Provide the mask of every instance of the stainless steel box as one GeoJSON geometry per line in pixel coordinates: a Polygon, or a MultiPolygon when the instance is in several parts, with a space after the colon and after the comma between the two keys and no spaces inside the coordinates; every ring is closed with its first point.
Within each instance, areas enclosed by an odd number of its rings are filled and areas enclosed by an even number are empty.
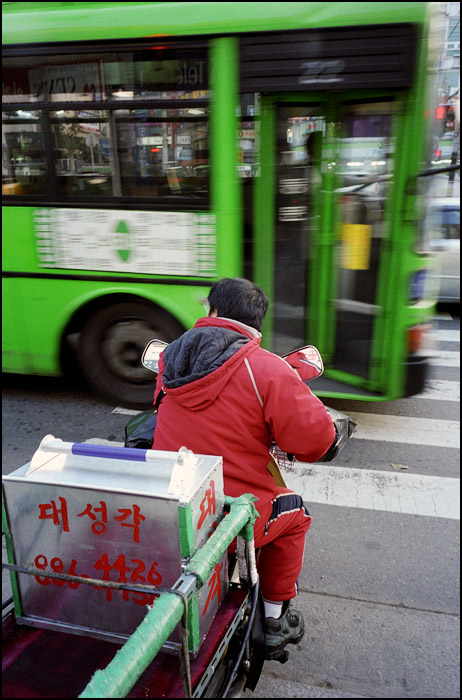
{"type": "MultiPolygon", "coordinates": [[[[183,448],[178,453],[147,451],[63,442],[47,435],[30,462],[2,479],[8,528],[11,538],[10,562],[20,566],[31,565],[43,570],[117,582],[171,587],[182,573],[182,566],[207,539],[223,516],[224,503],[222,457],[195,455],[183,448]]],[[[18,622],[121,642],[131,635],[142,620],[154,599],[153,594],[110,589],[48,578],[45,573],[41,577],[17,573],[18,603],[21,611],[18,622]]],[[[190,611],[190,652],[197,652],[227,590],[227,560],[225,555],[215,568],[208,582],[200,589],[190,611]]],[[[167,648],[180,639],[178,628],[167,643],[167,648]]]]}

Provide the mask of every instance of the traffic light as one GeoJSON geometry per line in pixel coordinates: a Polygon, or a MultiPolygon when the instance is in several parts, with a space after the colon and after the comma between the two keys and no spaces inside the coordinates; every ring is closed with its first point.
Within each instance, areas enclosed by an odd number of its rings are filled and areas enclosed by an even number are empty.
{"type": "Polygon", "coordinates": [[[437,120],[446,120],[446,116],[448,108],[448,105],[439,105],[436,110],[436,116],[437,120]]]}
{"type": "Polygon", "coordinates": [[[454,125],[455,115],[453,106],[448,104],[441,104],[436,108],[435,115],[436,118],[435,123],[435,131],[437,135],[441,136],[447,131],[454,129],[454,125]]]}

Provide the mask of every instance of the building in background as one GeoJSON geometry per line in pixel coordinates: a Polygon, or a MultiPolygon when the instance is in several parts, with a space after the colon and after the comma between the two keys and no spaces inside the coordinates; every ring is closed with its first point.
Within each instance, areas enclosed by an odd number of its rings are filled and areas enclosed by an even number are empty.
{"type": "MultiPolygon", "coordinates": [[[[460,4],[456,2],[448,2],[446,3],[438,3],[438,10],[442,25],[442,41],[439,49],[436,76],[436,85],[437,105],[436,118],[438,123],[438,143],[436,151],[436,161],[442,165],[454,165],[460,162],[460,4]]],[[[451,179],[454,183],[454,175],[451,179]]]]}
{"type": "Polygon", "coordinates": [[[457,2],[448,2],[446,3],[440,3],[440,10],[444,16],[444,42],[441,47],[438,63],[438,93],[441,99],[454,99],[455,96],[459,97],[460,81],[460,4],[457,2]]]}

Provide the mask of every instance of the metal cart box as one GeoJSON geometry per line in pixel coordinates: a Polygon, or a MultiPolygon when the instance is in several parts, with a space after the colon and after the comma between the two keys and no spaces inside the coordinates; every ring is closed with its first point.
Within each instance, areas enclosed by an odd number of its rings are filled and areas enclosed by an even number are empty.
{"type": "MultiPolygon", "coordinates": [[[[207,539],[223,516],[224,501],[222,457],[195,455],[183,448],[177,453],[62,442],[46,435],[30,463],[3,478],[3,485],[6,519],[11,542],[9,556],[11,564],[106,581],[169,588],[177,581],[187,560],[207,539]]],[[[154,593],[110,589],[40,576],[17,573],[16,611],[18,621],[31,625],[122,642],[137,628],[154,600],[154,593]]],[[[190,610],[190,652],[197,652],[227,590],[227,561],[225,555],[215,568],[208,582],[199,590],[190,610]]],[[[180,638],[180,630],[176,629],[166,646],[174,649],[180,638]]]]}

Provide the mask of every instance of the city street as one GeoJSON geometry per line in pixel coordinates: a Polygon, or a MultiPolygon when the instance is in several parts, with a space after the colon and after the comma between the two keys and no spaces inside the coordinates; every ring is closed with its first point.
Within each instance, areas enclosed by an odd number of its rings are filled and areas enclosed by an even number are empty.
{"type": "Polygon", "coordinates": [[[207,3],[117,2],[35,3],[2,2],[2,380],[2,568],[3,697],[460,698],[460,3],[207,3]]]}
{"type": "MultiPolygon", "coordinates": [[[[284,475],[289,486],[300,493],[308,504],[313,520],[308,536],[297,604],[305,615],[306,633],[301,645],[291,648],[288,663],[266,662],[256,693],[245,692],[248,697],[283,697],[460,698],[459,671],[460,594],[459,589],[459,534],[460,320],[444,309],[435,321],[433,335],[437,345],[427,389],[421,395],[389,403],[325,400],[326,404],[350,414],[357,423],[357,431],[339,458],[331,464],[305,465],[298,463],[284,475]]],[[[94,439],[121,442],[129,415],[119,407],[107,404],[87,391],[80,376],[70,380],[4,375],[2,471],[6,475],[29,461],[46,433],[73,443],[94,439]]],[[[11,595],[7,575],[3,573],[3,601],[11,595]]]]}

